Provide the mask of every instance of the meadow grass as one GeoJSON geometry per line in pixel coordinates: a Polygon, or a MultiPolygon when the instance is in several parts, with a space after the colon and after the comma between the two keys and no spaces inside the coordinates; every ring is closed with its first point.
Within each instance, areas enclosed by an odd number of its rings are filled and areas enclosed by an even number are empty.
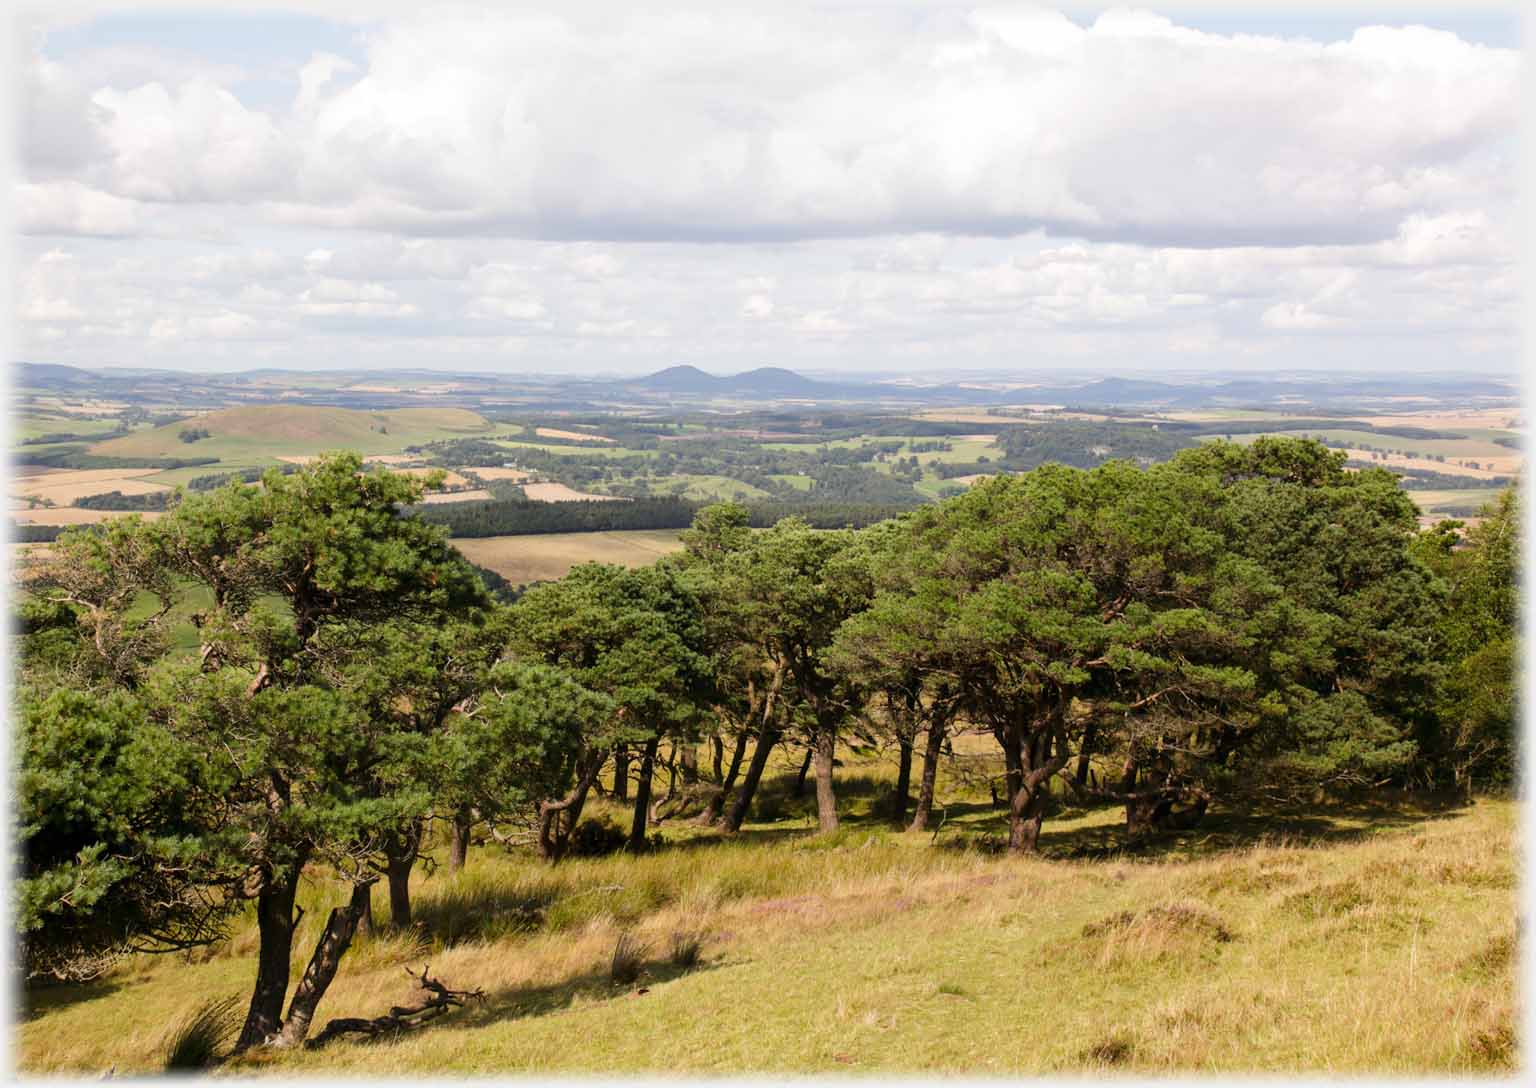
{"type": "MultiPolygon", "coordinates": [[[[994,850],[1003,818],[984,795],[941,780],[951,814],[937,835],[894,831],[882,816],[890,767],[872,761],[843,768],[839,785],[845,826],[832,836],[816,836],[786,754],[764,788],[763,814],[732,839],[691,825],[663,826],[664,846],[645,854],[572,859],[554,867],[493,846],[476,846],[463,872],[421,868],[415,876],[416,927],[357,941],[319,1016],[376,1016],[415,994],[405,969],[425,965],[453,988],[483,987],[486,998],[394,1042],[337,1042],[320,1051],[254,1055],[223,1066],[234,1073],[320,1074],[885,1072],[989,1074],[1270,1072],[1432,1074],[1512,1071],[1515,1060],[1516,804],[1491,798],[1449,808],[1387,799],[1278,814],[1213,810],[1204,826],[1137,855],[1119,850],[1119,811],[1060,808],[1042,834],[1043,858],[1015,859],[994,850]]],[[[193,954],[128,959],[96,987],[47,987],[27,993],[16,1053],[23,1071],[149,1072],[163,1059],[166,1030],[208,1000],[247,992],[254,973],[255,928],[244,920],[225,944],[193,954]]],[[[295,980],[341,888],[316,872],[300,893],[307,910],[294,949],[295,980]]],[[[618,819],[623,808],[600,798],[591,809],[618,819]]],[[[387,898],[376,889],[376,920],[387,924],[387,898]]]]}

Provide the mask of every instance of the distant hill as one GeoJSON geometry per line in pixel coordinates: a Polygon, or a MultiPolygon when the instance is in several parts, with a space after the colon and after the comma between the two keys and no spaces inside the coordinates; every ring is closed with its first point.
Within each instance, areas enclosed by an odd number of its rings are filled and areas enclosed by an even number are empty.
{"type": "Polygon", "coordinates": [[[878,398],[889,393],[884,387],[871,383],[839,383],[814,380],[784,368],[764,367],[730,376],[717,376],[690,365],[678,365],[623,384],[630,389],[652,393],[692,396],[750,396],[776,398],[843,399],[850,397],[878,398]]]}
{"type": "Polygon", "coordinates": [[[13,374],[13,381],[16,388],[36,391],[45,390],[71,389],[98,385],[101,379],[98,374],[80,368],[64,365],[17,362],[13,374]]]}
{"type": "Polygon", "coordinates": [[[458,408],[408,408],[372,412],[341,408],[302,405],[268,404],[223,409],[95,444],[90,453],[127,458],[212,456],[227,460],[262,460],[276,456],[307,455],[340,448],[353,449],[365,454],[391,452],[409,444],[493,433],[498,427],[477,413],[458,408]],[[207,436],[189,442],[182,438],[183,432],[207,432],[207,436]]]}

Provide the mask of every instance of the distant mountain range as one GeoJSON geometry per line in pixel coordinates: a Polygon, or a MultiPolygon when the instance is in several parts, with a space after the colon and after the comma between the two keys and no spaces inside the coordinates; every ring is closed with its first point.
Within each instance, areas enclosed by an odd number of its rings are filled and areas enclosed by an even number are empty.
{"type": "Polygon", "coordinates": [[[1220,407],[1344,411],[1389,403],[1406,396],[1426,395],[1441,404],[1502,402],[1519,396],[1515,382],[1477,375],[1301,376],[1258,377],[1232,372],[1181,382],[1118,377],[1058,379],[1028,386],[1004,379],[918,386],[910,381],[816,380],[782,367],[763,367],[732,375],[713,375],[693,365],[676,365],[633,380],[413,370],[307,372],[264,369],[232,374],[201,374],[148,368],[92,370],[57,364],[17,362],[11,375],[17,393],[107,397],[168,404],[217,406],[273,400],[361,408],[384,408],[431,404],[475,406],[520,405],[556,409],[599,409],[612,402],[713,400],[854,403],[885,406],[1042,404],[1094,409],[1183,410],[1220,407]]]}

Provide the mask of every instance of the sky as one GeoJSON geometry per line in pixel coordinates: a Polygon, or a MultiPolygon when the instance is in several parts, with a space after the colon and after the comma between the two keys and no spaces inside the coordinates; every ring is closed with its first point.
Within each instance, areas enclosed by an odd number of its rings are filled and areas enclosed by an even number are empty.
{"type": "Polygon", "coordinates": [[[535,373],[640,373],[683,362],[722,374],[757,367],[943,375],[979,370],[1436,370],[1511,372],[1518,366],[1519,26],[1511,9],[1473,5],[1105,7],[925,2],[728,5],[532,4],[428,7],[296,1],[288,7],[172,4],[156,12],[93,3],[27,9],[15,26],[12,358],[41,362],[196,369],[415,367],[535,373]]]}

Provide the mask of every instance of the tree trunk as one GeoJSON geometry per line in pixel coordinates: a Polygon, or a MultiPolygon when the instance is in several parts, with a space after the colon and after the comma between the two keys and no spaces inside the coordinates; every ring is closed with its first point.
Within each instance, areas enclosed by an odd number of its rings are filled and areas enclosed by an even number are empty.
{"type": "Polygon", "coordinates": [[[350,906],[357,916],[356,934],[360,936],[373,936],[374,926],[372,912],[372,894],[373,880],[368,882],[354,885],[351,896],[350,906]]]}
{"type": "Polygon", "coordinates": [[[933,805],[938,765],[946,729],[944,718],[935,716],[930,722],[924,754],[922,773],[914,815],[909,830],[919,832],[926,831],[933,805]]]}
{"type": "Polygon", "coordinates": [[[463,869],[466,862],[473,821],[471,813],[463,809],[453,814],[449,834],[449,848],[448,865],[450,873],[458,873],[463,869]]]}
{"type": "Polygon", "coordinates": [[[1067,765],[1065,712],[1070,697],[1064,692],[1058,692],[1045,723],[1035,720],[1027,731],[1023,722],[1010,722],[998,735],[1004,747],[1009,806],[1009,850],[1013,853],[1035,853],[1038,848],[1038,837],[1048,803],[1050,778],[1067,765]]]}
{"type": "Polygon", "coordinates": [[[719,734],[715,733],[711,737],[712,761],[713,776],[715,781],[723,784],[724,779],[722,768],[724,746],[719,734]]]}
{"type": "Polygon", "coordinates": [[[685,741],[681,746],[678,762],[682,780],[685,786],[695,784],[699,781],[698,753],[696,744],[691,741],[685,741]]]}
{"type": "Polygon", "coordinates": [[[353,906],[332,910],[310,961],[293,997],[276,1045],[283,1047],[292,1047],[302,1043],[307,1036],[319,1003],[335,976],[340,960],[349,947],[358,923],[358,913],[353,906]]]}
{"type": "Polygon", "coordinates": [[[807,748],[800,768],[797,775],[793,793],[794,797],[799,798],[803,796],[808,773],[814,759],[814,744],[807,748]]]}
{"type": "Polygon", "coordinates": [[[408,929],[412,921],[409,880],[418,852],[420,832],[418,827],[403,835],[392,833],[385,838],[386,868],[391,914],[391,927],[396,930],[408,929]]]}
{"type": "Polygon", "coordinates": [[[767,762],[769,753],[781,736],[777,728],[765,727],[760,734],[740,790],[735,797],[723,825],[725,832],[734,834],[739,831],[745,818],[767,762]]]}
{"type": "Polygon", "coordinates": [[[1122,774],[1119,789],[1121,793],[1129,793],[1135,789],[1138,773],[1137,764],[1133,755],[1128,755],[1123,765],[1122,774]]]}
{"type": "Polygon", "coordinates": [[[833,781],[836,735],[835,729],[824,727],[818,731],[814,741],[814,761],[816,772],[816,787],[819,827],[820,833],[830,833],[838,828],[838,819],[833,781]]]}
{"type": "Polygon", "coordinates": [[[629,851],[637,853],[643,851],[647,844],[647,828],[655,758],[659,745],[660,737],[653,737],[646,743],[641,760],[639,780],[637,784],[632,825],[628,845],[629,851]]]}
{"type": "Polygon", "coordinates": [[[629,751],[627,745],[621,744],[614,748],[614,762],[615,766],[613,796],[620,801],[627,801],[629,796],[628,788],[629,782],[629,751]]]}
{"type": "Polygon", "coordinates": [[[1097,736],[1098,726],[1096,721],[1090,721],[1085,727],[1075,774],[1076,785],[1080,788],[1087,788],[1091,766],[1090,753],[1097,736]]]}
{"type": "Polygon", "coordinates": [[[559,801],[540,801],[536,841],[536,850],[540,858],[552,862],[558,862],[565,852],[571,833],[580,817],[587,792],[591,789],[606,762],[606,753],[593,754],[588,752],[577,766],[577,781],[571,792],[559,801]]]}
{"type": "Polygon", "coordinates": [[[236,1053],[261,1044],[281,1029],[283,1003],[289,983],[293,934],[302,911],[296,917],[294,909],[297,886],[309,850],[301,850],[289,866],[276,868],[265,876],[257,897],[257,916],[259,936],[258,972],[248,1013],[235,1047],[236,1053]]]}
{"type": "Polygon", "coordinates": [[[898,828],[905,822],[907,809],[910,798],[910,787],[913,751],[913,739],[911,735],[902,735],[898,737],[899,753],[898,776],[892,802],[891,820],[898,828]]]}
{"type": "Polygon", "coordinates": [[[716,764],[717,778],[721,783],[720,788],[713,794],[696,822],[702,826],[711,826],[718,822],[738,776],[748,740],[748,733],[744,728],[737,737],[728,771],[721,779],[719,775],[719,757],[722,753],[723,748],[717,736],[716,764]]]}

